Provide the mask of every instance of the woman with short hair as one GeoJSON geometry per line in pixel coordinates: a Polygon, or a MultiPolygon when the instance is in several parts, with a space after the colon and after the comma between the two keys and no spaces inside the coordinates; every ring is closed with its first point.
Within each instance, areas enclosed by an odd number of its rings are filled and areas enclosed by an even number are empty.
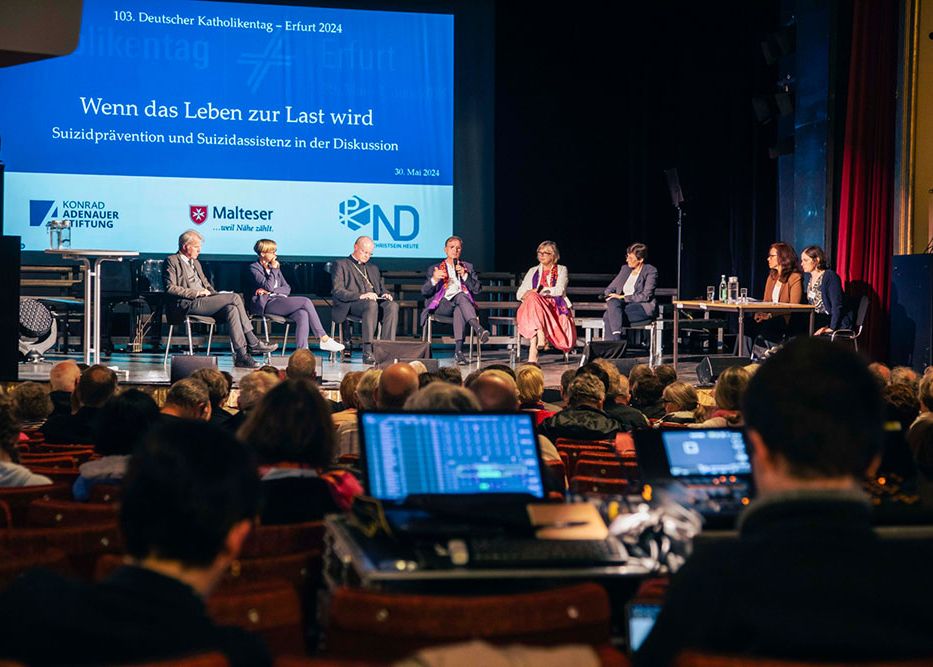
{"type": "Polygon", "coordinates": [[[277,257],[277,243],[270,239],[260,239],[253,247],[259,259],[249,266],[255,289],[251,301],[250,310],[255,315],[271,314],[289,318],[295,322],[297,343],[298,348],[308,348],[309,333],[313,331],[314,335],[320,339],[320,349],[330,352],[338,352],[343,350],[344,346],[331,338],[326,334],[312,301],[306,297],[298,296],[291,296],[291,288],[283,275],[277,257]]]}
{"type": "Polygon", "coordinates": [[[645,244],[636,242],[626,248],[626,263],[603,293],[607,308],[604,318],[606,340],[622,340],[622,330],[634,324],[643,324],[653,319],[658,311],[655,297],[658,275],[656,267],[646,263],[648,249],[645,244]]]}
{"type": "Polygon", "coordinates": [[[556,242],[545,240],[540,243],[537,249],[538,265],[527,271],[516,295],[521,304],[516,313],[516,325],[520,336],[530,340],[528,363],[537,362],[539,351],[549,344],[565,353],[573,349],[576,341],[576,330],[571,309],[572,305],[566,294],[568,275],[566,266],[557,264],[560,256],[556,242]]]}

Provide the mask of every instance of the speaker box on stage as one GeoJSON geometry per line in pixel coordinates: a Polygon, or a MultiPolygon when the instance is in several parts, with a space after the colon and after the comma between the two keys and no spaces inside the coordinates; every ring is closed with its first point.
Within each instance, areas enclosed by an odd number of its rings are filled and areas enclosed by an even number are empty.
{"type": "Polygon", "coordinates": [[[218,357],[214,356],[184,355],[178,355],[171,358],[170,380],[172,384],[178,380],[183,379],[188,377],[201,368],[211,368],[216,370],[218,367],[218,357]]]}
{"type": "Polygon", "coordinates": [[[933,300],[930,293],[933,288],[933,255],[919,254],[894,256],[892,268],[890,358],[891,364],[909,366],[920,372],[930,363],[933,352],[933,300]]]}
{"type": "Polygon", "coordinates": [[[413,341],[378,341],[373,341],[373,354],[378,368],[383,368],[397,361],[404,362],[415,360],[421,360],[430,371],[437,370],[437,360],[432,360],[429,342],[413,341]],[[432,367],[431,361],[435,362],[432,367]]]}
{"type": "Polygon", "coordinates": [[[741,356],[707,356],[696,366],[696,374],[698,379],[698,383],[702,385],[710,385],[715,383],[719,376],[725,369],[735,366],[745,366],[752,363],[751,357],[741,356]]]}
{"type": "Polygon", "coordinates": [[[584,351],[584,357],[587,363],[598,358],[603,358],[611,360],[615,360],[624,358],[627,346],[627,341],[592,341],[586,344],[584,351]]]}

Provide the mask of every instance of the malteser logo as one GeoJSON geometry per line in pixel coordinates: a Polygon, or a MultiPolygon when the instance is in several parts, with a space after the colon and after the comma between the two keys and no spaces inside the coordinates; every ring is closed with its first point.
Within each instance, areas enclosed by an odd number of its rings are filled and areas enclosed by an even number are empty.
{"type": "Polygon", "coordinates": [[[394,205],[393,210],[393,220],[389,220],[381,206],[367,202],[355,194],[352,198],[341,202],[338,207],[339,214],[338,221],[354,232],[372,223],[371,235],[374,241],[379,241],[380,226],[384,227],[393,241],[403,242],[410,241],[416,237],[420,230],[420,216],[416,208],[409,205],[394,205]],[[403,223],[409,229],[408,233],[402,233],[403,223]]]}
{"type": "Polygon", "coordinates": [[[199,225],[205,222],[208,216],[208,207],[205,205],[189,205],[189,217],[192,222],[199,225]]]}

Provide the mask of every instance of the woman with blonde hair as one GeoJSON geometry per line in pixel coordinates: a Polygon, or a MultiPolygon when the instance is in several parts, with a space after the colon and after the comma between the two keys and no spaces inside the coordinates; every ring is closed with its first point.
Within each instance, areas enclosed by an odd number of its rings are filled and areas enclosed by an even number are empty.
{"type": "Polygon", "coordinates": [[[661,422],[681,424],[687,424],[696,423],[699,398],[696,389],[690,384],[680,381],[675,381],[665,387],[662,394],[662,401],[666,414],[662,417],[661,422]]]}
{"type": "Polygon", "coordinates": [[[695,425],[699,428],[717,428],[743,425],[743,419],[741,411],[741,402],[750,379],[750,374],[744,367],[734,366],[726,369],[722,372],[716,382],[713,392],[716,408],[707,420],[695,425]]]}
{"type": "Polygon", "coordinates": [[[576,340],[576,331],[571,310],[572,305],[566,295],[568,272],[566,266],[557,264],[560,256],[556,242],[545,240],[537,248],[538,265],[528,270],[517,292],[517,297],[522,303],[516,314],[516,325],[521,336],[530,340],[528,362],[533,363],[537,361],[539,351],[548,344],[566,353],[574,347],[576,340]]]}

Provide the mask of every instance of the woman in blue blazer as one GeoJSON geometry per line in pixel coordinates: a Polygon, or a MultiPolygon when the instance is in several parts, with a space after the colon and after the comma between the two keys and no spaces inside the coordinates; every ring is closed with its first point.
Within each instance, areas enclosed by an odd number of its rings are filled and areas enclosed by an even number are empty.
{"type": "Polygon", "coordinates": [[[326,334],[315,308],[310,299],[300,296],[291,296],[291,289],[283,275],[277,257],[277,243],[270,239],[260,239],[254,246],[254,250],[258,256],[258,260],[249,266],[255,289],[251,301],[250,311],[256,315],[271,314],[291,318],[296,324],[297,348],[307,348],[310,331],[320,338],[320,349],[327,351],[339,352],[345,347],[326,334]]]}
{"type": "Polygon", "coordinates": [[[655,317],[657,310],[655,293],[658,277],[657,269],[651,265],[644,262],[647,256],[647,246],[642,243],[633,243],[626,249],[626,263],[611,283],[604,291],[603,296],[606,300],[607,308],[604,318],[606,340],[621,340],[622,329],[633,324],[646,323],[655,317]]]}
{"type": "Polygon", "coordinates": [[[810,275],[806,288],[807,302],[815,307],[815,335],[831,334],[834,330],[851,327],[851,314],[845,311],[842,284],[839,275],[829,268],[824,251],[820,246],[810,245],[801,252],[801,264],[803,271],[810,275]]]}

